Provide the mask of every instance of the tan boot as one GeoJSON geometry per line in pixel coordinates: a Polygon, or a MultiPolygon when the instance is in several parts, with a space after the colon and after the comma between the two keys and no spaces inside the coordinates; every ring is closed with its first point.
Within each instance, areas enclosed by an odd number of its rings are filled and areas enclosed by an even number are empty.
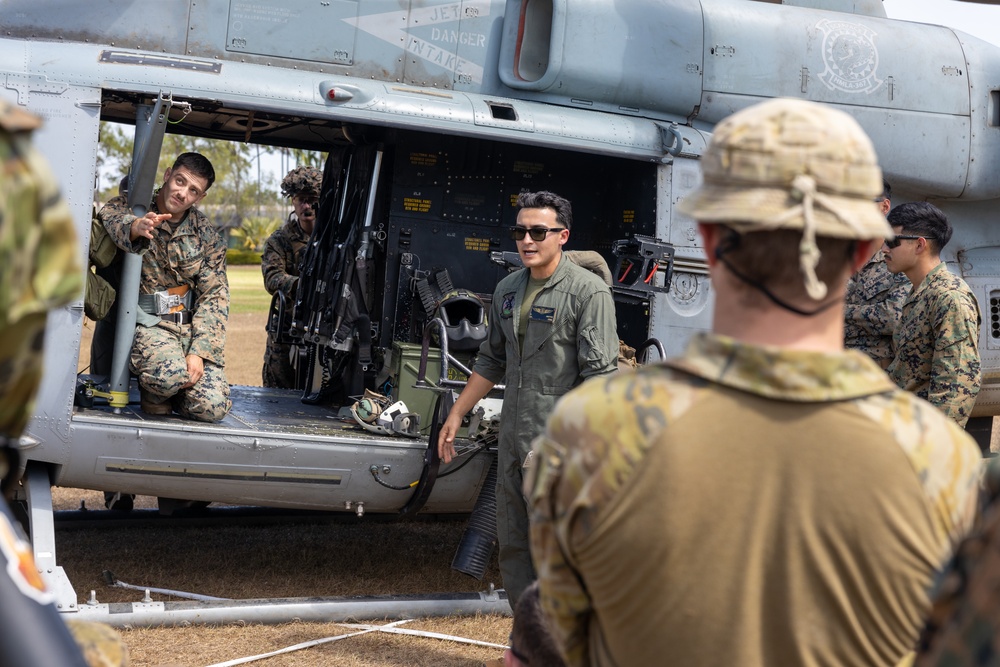
{"type": "Polygon", "coordinates": [[[163,416],[172,414],[173,410],[169,399],[163,402],[154,402],[151,395],[140,387],[140,409],[147,414],[163,416]]]}

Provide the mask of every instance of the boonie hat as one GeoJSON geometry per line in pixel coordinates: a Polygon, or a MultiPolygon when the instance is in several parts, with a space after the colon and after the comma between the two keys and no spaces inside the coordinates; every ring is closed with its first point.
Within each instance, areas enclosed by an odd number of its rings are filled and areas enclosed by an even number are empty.
{"type": "Polygon", "coordinates": [[[703,184],[678,204],[679,211],[703,223],[722,223],[741,233],[782,229],[802,229],[801,262],[810,298],[823,299],[827,288],[814,277],[820,254],[815,244],[815,236],[854,239],[893,238],[893,232],[874,200],[882,194],[882,175],[872,143],[858,123],[844,112],[810,101],[782,98],[753,105],[724,119],[716,127],[702,160],[703,184]]]}
{"type": "Polygon", "coordinates": [[[320,194],[322,179],[322,174],[318,168],[301,166],[293,169],[285,176],[281,183],[281,190],[282,196],[288,197],[299,195],[318,198],[320,194]]]}

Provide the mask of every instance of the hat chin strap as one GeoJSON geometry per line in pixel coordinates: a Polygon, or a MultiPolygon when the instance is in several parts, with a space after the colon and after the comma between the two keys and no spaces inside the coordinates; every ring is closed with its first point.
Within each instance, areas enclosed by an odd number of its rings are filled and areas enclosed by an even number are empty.
{"type": "Polygon", "coordinates": [[[815,270],[820,258],[820,253],[816,244],[816,221],[813,208],[818,205],[834,216],[845,225],[860,234],[864,231],[858,223],[841,215],[833,199],[818,191],[815,179],[807,174],[799,174],[792,180],[790,193],[792,197],[802,202],[764,224],[768,226],[778,227],[800,215],[804,221],[803,234],[800,246],[800,266],[805,277],[807,294],[814,300],[821,300],[828,294],[827,286],[817,278],[815,270]]]}
{"type": "MultiPolygon", "coordinates": [[[[730,234],[715,249],[714,254],[717,260],[724,264],[730,272],[742,282],[764,294],[774,304],[797,315],[805,317],[812,317],[840,303],[839,297],[832,299],[812,310],[801,309],[783,300],[767,288],[763,283],[748,276],[732,264],[725,255],[739,245],[740,235],[730,228],[730,234]]],[[[826,285],[818,280],[813,270],[812,275],[813,279],[822,290],[823,296],[816,298],[809,292],[810,297],[818,300],[826,296],[826,285]]],[[[819,251],[815,250],[818,262],[819,251]]],[[[807,292],[808,290],[808,277],[807,273],[807,292]]],[[[813,246],[815,249],[815,242],[813,238],[813,246]]],[[[800,244],[800,254],[802,246],[800,244]]]]}

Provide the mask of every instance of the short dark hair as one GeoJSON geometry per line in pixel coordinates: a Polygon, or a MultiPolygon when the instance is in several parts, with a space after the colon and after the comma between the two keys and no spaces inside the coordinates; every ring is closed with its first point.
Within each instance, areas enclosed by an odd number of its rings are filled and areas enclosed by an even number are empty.
{"type": "MultiPolygon", "coordinates": [[[[724,232],[719,248],[729,262],[748,279],[767,288],[784,300],[797,301],[808,297],[800,261],[802,234],[800,230],[784,229],[748,232],[742,235],[728,227],[724,232]]],[[[850,263],[857,244],[855,240],[819,236],[814,239],[821,254],[815,270],[817,278],[827,285],[831,294],[835,293],[834,283],[842,277],[845,283],[850,271],[850,263]]],[[[734,285],[742,291],[748,305],[755,305],[758,301],[766,298],[761,292],[745,282],[734,278],[734,285]]]]}
{"type": "Polygon", "coordinates": [[[172,171],[182,167],[187,169],[196,175],[206,179],[207,183],[206,192],[214,182],[215,176],[214,168],[209,160],[201,154],[192,152],[181,153],[176,159],[172,167],[172,171]]]}
{"type": "Polygon", "coordinates": [[[880,201],[888,200],[891,201],[891,186],[887,180],[883,177],[883,190],[879,200],[880,201]]]}
{"type": "Polygon", "coordinates": [[[921,236],[928,240],[934,252],[939,253],[947,244],[952,236],[953,230],[946,216],[939,208],[927,202],[907,202],[896,207],[887,215],[887,220],[892,227],[901,227],[901,234],[921,236]]]}
{"type": "Polygon", "coordinates": [[[572,207],[570,201],[550,191],[540,191],[536,192],[523,192],[518,195],[516,205],[520,208],[552,208],[556,214],[556,219],[560,226],[570,229],[572,222],[572,207]]]}
{"type": "Polygon", "coordinates": [[[519,659],[526,660],[531,667],[565,667],[565,662],[551,633],[548,619],[541,608],[539,586],[536,580],[519,597],[514,610],[514,618],[511,635],[511,643],[519,659]]]}

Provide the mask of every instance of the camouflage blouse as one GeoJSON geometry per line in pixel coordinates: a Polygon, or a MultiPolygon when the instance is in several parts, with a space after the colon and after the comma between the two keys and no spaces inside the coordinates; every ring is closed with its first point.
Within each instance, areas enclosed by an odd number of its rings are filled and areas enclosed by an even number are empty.
{"type": "Polygon", "coordinates": [[[934,404],[963,427],[968,421],[981,386],[981,365],[978,345],[981,321],[980,309],[973,293],[964,280],[950,272],[943,261],[930,272],[919,286],[913,290],[903,305],[901,322],[894,336],[896,356],[886,371],[897,385],[934,404]]]}
{"type": "Polygon", "coordinates": [[[912,287],[904,273],[892,274],[887,267],[880,249],[848,282],[845,301],[845,347],[864,352],[883,368],[887,368],[894,356],[893,339],[894,332],[900,320],[903,304],[912,287]]]}
{"type": "Polygon", "coordinates": [[[265,288],[270,295],[280,290],[288,297],[294,297],[299,275],[299,264],[302,253],[309,241],[309,236],[301,228],[295,215],[291,214],[284,224],[267,239],[262,254],[262,270],[265,288]]]}
{"type": "MultiPolygon", "coordinates": [[[[119,196],[109,201],[100,211],[99,216],[109,234],[118,246],[127,252],[139,253],[143,256],[140,294],[149,294],[172,287],[187,285],[192,291],[192,337],[189,353],[224,367],[224,349],[229,307],[229,290],[226,269],[226,245],[218,230],[202,212],[193,207],[179,223],[165,222],[158,227],[152,240],[141,237],[132,242],[129,237],[131,223],[135,219],[125,197],[119,196]]],[[[157,212],[157,190],[153,195],[150,211],[157,212]]]]}

